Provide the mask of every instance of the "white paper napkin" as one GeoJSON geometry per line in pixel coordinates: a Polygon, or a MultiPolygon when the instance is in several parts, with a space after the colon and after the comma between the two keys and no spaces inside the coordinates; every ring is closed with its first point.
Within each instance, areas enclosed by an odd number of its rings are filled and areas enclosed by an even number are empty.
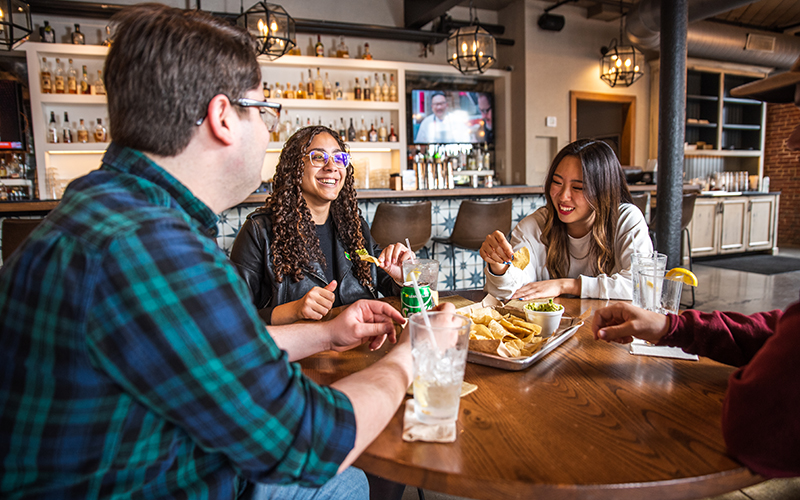
{"type": "Polygon", "coordinates": [[[696,361],[700,358],[694,354],[690,354],[677,347],[663,346],[659,346],[652,344],[640,339],[634,339],[630,345],[630,353],[634,355],[640,355],[671,358],[678,359],[683,359],[696,361]]]}
{"type": "Polygon", "coordinates": [[[415,412],[415,400],[412,398],[407,400],[405,406],[403,431],[402,440],[411,442],[419,441],[449,443],[456,441],[456,421],[444,424],[424,424],[417,419],[415,412]]]}

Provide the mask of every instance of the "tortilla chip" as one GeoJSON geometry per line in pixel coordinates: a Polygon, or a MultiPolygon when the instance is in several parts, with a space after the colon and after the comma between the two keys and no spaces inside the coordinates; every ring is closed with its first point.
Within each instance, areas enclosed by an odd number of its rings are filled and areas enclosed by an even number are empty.
{"type": "Polygon", "coordinates": [[[466,382],[462,382],[461,394],[461,398],[477,390],[478,386],[477,385],[466,382]]]}
{"type": "Polygon", "coordinates": [[[498,347],[503,346],[502,341],[498,339],[486,340],[481,340],[469,339],[469,350],[477,352],[482,352],[484,353],[498,355],[498,347]]]}
{"type": "Polygon", "coordinates": [[[367,254],[368,255],[359,254],[360,259],[371,263],[376,265],[380,265],[380,264],[379,260],[371,255],[367,254]]]}
{"type": "Polygon", "coordinates": [[[488,327],[482,324],[472,324],[470,331],[470,339],[494,339],[488,327]]]}
{"type": "Polygon", "coordinates": [[[526,268],[530,261],[530,250],[526,247],[524,247],[519,250],[513,254],[512,265],[522,270],[526,268]]]}

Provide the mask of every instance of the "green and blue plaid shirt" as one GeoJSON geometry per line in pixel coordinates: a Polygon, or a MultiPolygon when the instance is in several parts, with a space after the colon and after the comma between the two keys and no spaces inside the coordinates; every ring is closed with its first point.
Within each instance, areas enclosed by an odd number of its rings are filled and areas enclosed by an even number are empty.
{"type": "Polygon", "coordinates": [[[215,241],[217,216],[178,181],[139,152],[111,144],[100,169],[71,183],[62,201],[0,271],[0,498],[147,498],[234,499],[244,479],[257,482],[320,485],[333,476],[355,441],[355,421],[351,404],[343,394],[307,380],[268,335],[251,302],[248,289],[215,241]]]}

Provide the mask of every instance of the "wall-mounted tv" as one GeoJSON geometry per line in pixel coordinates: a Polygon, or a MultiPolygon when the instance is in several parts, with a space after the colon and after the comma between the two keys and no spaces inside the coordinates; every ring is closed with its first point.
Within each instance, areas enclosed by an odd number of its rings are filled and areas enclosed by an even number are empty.
{"type": "Polygon", "coordinates": [[[492,117],[493,93],[459,90],[448,90],[412,89],[410,93],[410,113],[408,118],[409,128],[409,144],[447,144],[494,143],[492,117]]]}
{"type": "Polygon", "coordinates": [[[22,107],[22,94],[21,85],[16,82],[3,79],[0,83],[0,150],[25,150],[25,138],[23,117],[21,113],[22,107]]]}

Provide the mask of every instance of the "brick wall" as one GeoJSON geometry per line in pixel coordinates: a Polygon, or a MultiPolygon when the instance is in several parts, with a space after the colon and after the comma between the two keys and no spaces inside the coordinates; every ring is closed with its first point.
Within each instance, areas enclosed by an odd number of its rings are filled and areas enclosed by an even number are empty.
{"type": "Polygon", "coordinates": [[[787,149],[785,143],[790,135],[800,124],[800,109],[793,104],[767,104],[767,117],[764,164],[765,168],[764,175],[770,176],[770,191],[781,191],[779,211],[778,232],[778,246],[800,246],[800,233],[797,229],[800,225],[800,152],[792,152],[787,149]]]}

